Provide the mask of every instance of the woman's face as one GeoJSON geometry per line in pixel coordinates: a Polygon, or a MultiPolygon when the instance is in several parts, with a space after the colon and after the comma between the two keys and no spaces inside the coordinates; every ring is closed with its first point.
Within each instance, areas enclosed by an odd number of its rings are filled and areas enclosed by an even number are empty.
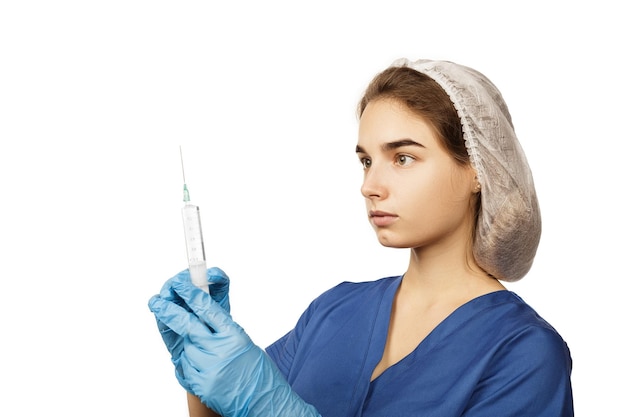
{"type": "Polygon", "coordinates": [[[411,112],[397,100],[379,99],[369,103],[363,113],[360,120],[357,154],[364,167],[364,179],[361,191],[365,198],[368,216],[380,242],[385,246],[403,248],[420,248],[431,245],[450,245],[462,239],[463,244],[467,243],[471,235],[473,217],[471,200],[476,184],[474,170],[470,167],[463,167],[444,150],[430,125],[422,118],[411,112]]]}

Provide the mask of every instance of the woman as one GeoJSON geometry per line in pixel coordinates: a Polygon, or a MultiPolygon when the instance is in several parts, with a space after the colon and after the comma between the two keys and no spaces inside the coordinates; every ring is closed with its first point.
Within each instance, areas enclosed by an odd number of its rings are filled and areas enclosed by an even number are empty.
{"type": "Polygon", "coordinates": [[[184,388],[222,416],[523,416],[573,416],[570,351],[558,333],[529,306],[500,282],[520,280],[532,266],[541,231],[540,215],[530,169],[517,140],[508,110],[497,88],[478,71],[449,62],[400,60],[374,78],[359,104],[359,136],[356,151],[364,170],[363,192],[370,221],[382,245],[410,249],[409,265],[404,275],[368,282],[339,284],[313,301],[293,330],[263,351],[233,322],[226,310],[228,277],[217,268],[209,272],[224,284],[213,287],[211,296],[192,286],[185,272],[168,281],[160,294],[149,301],[176,367],[176,375],[184,388]]]}

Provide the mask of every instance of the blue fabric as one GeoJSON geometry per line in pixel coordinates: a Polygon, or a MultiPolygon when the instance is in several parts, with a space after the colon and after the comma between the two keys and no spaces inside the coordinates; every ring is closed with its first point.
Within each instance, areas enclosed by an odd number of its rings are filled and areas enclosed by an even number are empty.
{"type": "Polygon", "coordinates": [[[459,307],[428,335],[415,350],[370,383],[371,374],[383,354],[392,303],[402,277],[390,277],[371,282],[355,283],[344,282],[319,296],[303,314],[294,329],[266,349],[295,391],[306,401],[315,406],[323,417],[357,417],[434,416],[439,417],[574,416],[570,377],[572,364],[569,349],[558,333],[515,293],[505,290],[481,296],[459,307]]]}

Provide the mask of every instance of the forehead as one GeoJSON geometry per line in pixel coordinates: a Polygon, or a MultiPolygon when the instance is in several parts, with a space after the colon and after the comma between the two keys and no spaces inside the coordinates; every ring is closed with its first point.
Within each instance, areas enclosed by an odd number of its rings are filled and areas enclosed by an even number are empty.
{"type": "Polygon", "coordinates": [[[410,139],[421,144],[426,148],[440,147],[440,142],[432,126],[427,119],[413,112],[400,102],[392,99],[378,99],[369,103],[362,114],[359,124],[358,144],[362,148],[378,147],[390,142],[402,139],[410,139]]]}

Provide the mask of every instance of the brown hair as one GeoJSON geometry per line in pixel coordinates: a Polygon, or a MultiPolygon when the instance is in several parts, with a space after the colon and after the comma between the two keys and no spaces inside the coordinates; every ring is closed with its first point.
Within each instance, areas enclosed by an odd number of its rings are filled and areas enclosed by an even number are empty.
{"type": "Polygon", "coordinates": [[[469,157],[464,141],[461,121],[454,106],[449,97],[440,85],[427,75],[407,67],[390,67],[380,73],[371,81],[358,105],[357,114],[360,118],[368,103],[377,99],[393,99],[400,102],[417,115],[426,119],[437,133],[442,144],[448,151],[453,158],[463,165],[469,165],[469,157]]]}

